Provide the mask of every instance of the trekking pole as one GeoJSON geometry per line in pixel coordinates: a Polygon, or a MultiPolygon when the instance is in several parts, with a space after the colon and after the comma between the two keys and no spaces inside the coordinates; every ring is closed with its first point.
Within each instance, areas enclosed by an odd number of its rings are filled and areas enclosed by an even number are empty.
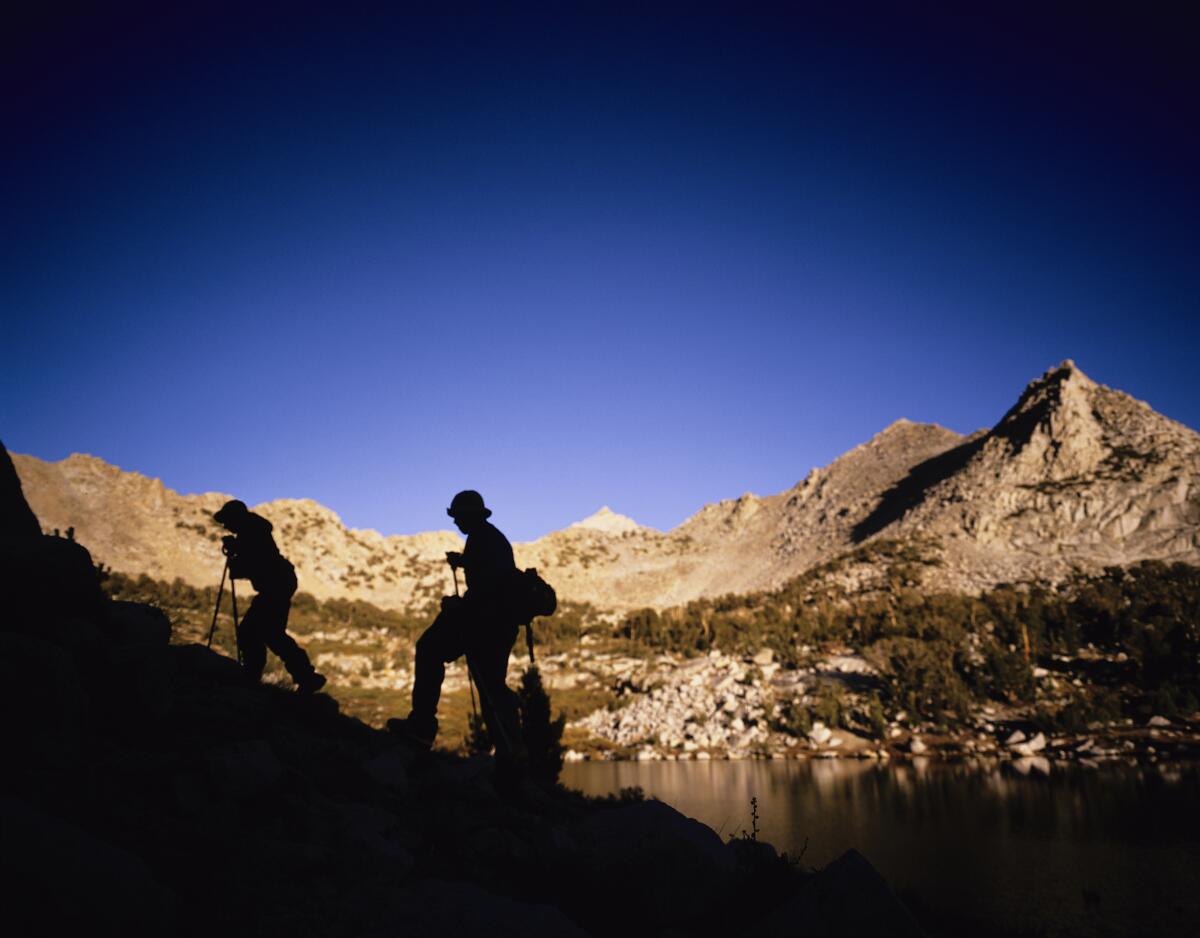
{"type": "MultiPolygon", "coordinates": [[[[472,715],[476,720],[478,717],[474,688],[474,682],[471,670],[468,664],[468,684],[472,709],[472,715]]],[[[460,596],[459,586],[457,574],[457,567],[452,563],[448,562],[451,567],[454,583],[456,597],[460,596]]]]}
{"type": "MultiPolygon", "coordinates": [[[[486,704],[493,715],[496,726],[500,733],[508,753],[513,754],[515,750],[504,726],[502,717],[484,684],[476,679],[479,689],[482,703],[486,704]]],[[[469,681],[473,675],[469,662],[467,662],[469,681]]]]}
{"type": "Polygon", "coordinates": [[[229,564],[227,559],[223,569],[215,607],[211,625],[207,638],[206,647],[211,648],[212,643],[217,623],[218,615],[224,588],[226,576],[229,570],[229,564]]]}
{"type": "Polygon", "coordinates": [[[242,664],[242,654],[240,644],[238,640],[238,625],[239,627],[235,582],[231,574],[230,579],[234,639],[238,663],[242,664]]]}

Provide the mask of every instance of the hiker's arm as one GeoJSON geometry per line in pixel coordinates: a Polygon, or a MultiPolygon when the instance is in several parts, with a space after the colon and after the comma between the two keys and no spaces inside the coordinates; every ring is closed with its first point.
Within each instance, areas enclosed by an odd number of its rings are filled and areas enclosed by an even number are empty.
{"type": "Polygon", "coordinates": [[[470,556],[466,558],[470,587],[466,595],[473,604],[487,604],[492,605],[503,601],[506,597],[513,570],[512,559],[501,551],[485,551],[473,550],[470,556]]]}

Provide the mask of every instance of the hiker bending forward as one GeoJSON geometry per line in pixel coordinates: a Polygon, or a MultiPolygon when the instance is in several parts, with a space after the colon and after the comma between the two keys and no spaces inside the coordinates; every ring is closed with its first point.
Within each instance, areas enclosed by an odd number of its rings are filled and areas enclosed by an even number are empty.
{"type": "Polygon", "coordinates": [[[443,597],[440,613],[416,643],[411,715],[402,720],[388,720],[389,729],[424,747],[431,746],[438,730],[437,710],[446,664],[465,655],[469,671],[479,689],[484,719],[498,756],[505,758],[513,755],[517,742],[518,727],[516,695],[505,685],[508,659],[519,628],[509,607],[509,594],[515,573],[514,555],[508,539],[487,520],[491,514],[479,493],[469,490],[456,494],[447,512],[467,538],[463,552],[446,552],[451,567],[464,569],[467,587],[465,595],[443,597]]]}
{"type": "Polygon", "coordinates": [[[268,648],[282,660],[301,693],[313,693],[325,684],[326,678],[315,671],[306,653],[286,632],[291,601],[298,585],[293,565],[281,555],[273,537],[271,522],[251,511],[239,500],[231,500],[214,514],[214,519],[233,533],[224,539],[231,577],[237,579],[249,579],[257,592],[237,629],[237,644],[244,669],[255,682],[261,680],[268,648]]]}

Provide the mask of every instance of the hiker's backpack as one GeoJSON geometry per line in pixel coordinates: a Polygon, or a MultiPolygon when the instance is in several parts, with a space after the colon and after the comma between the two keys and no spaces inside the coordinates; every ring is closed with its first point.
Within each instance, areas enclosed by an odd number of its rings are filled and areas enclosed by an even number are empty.
{"type": "Polygon", "coordinates": [[[552,615],[557,607],[557,599],[555,591],[537,572],[535,568],[528,568],[515,573],[511,597],[513,612],[517,622],[525,625],[527,645],[531,664],[534,660],[534,647],[532,621],[535,617],[552,615]]]}
{"type": "Polygon", "coordinates": [[[535,617],[552,615],[557,607],[556,591],[538,574],[535,568],[528,568],[515,574],[511,596],[513,612],[518,623],[527,624],[535,617]]]}

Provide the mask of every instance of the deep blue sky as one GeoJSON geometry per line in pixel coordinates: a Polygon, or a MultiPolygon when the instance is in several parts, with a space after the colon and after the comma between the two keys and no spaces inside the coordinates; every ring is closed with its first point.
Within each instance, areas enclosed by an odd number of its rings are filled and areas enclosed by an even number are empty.
{"type": "Polygon", "coordinates": [[[705,13],[683,6],[646,13],[541,12],[526,5],[484,15],[463,5],[440,17],[385,13],[347,3],[317,15],[291,4],[255,12],[60,14],[7,31],[0,437],[11,450],[50,459],[85,451],[185,492],[224,490],[253,503],[275,497],[314,497],[352,524],[398,534],[449,526],[442,509],[459,487],[479,488],[512,538],[529,539],[583,517],[604,502],[646,524],[669,529],[709,500],[782,490],[901,416],[966,432],[997,421],[1029,380],[1064,358],[1191,426],[1198,427],[1200,82],[1182,22],[1002,14],[971,18],[879,10],[705,13]]]}

